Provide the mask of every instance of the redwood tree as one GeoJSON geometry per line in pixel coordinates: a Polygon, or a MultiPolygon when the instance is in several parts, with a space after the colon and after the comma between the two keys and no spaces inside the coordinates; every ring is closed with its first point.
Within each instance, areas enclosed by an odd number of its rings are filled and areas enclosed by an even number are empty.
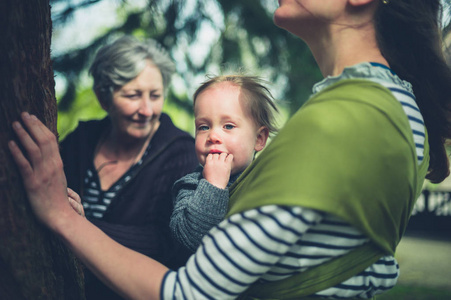
{"type": "Polygon", "coordinates": [[[30,208],[20,176],[7,148],[7,141],[15,137],[10,129],[12,121],[17,120],[21,111],[29,111],[45,122],[52,131],[56,133],[57,108],[55,98],[53,72],[50,57],[50,46],[52,29],[49,0],[0,0],[0,7],[0,299],[84,299],[83,284],[81,267],[76,259],[56,237],[37,221],[30,208]]]}

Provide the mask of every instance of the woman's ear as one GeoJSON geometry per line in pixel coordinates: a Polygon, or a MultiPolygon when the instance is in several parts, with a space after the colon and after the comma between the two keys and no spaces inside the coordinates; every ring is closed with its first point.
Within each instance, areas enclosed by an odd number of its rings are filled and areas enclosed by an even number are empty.
{"type": "Polygon", "coordinates": [[[269,136],[269,131],[267,127],[263,126],[259,128],[257,132],[257,136],[254,148],[254,150],[258,152],[259,151],[263,150],[264,146],[265,147],[267,140],[269,136]]]}

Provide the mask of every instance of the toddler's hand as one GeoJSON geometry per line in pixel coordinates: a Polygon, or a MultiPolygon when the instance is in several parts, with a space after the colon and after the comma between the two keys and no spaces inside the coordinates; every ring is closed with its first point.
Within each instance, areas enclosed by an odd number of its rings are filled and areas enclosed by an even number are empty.
{"type": "Polygon", "coordinates": [[[222,189],[226,188],[230,178],[232,166],[233,156],[232,154],[222,153],[218,154],[209,154],[206,159],[205,165],[203,171],[203,175],[206,180],[215,186],[222,189]]]}
{"type": "Polygon", "coordinates": [[[67,188],[68,198],[68,200],[72,208],[81,216],[85,217],[85,215],[83,205],[82,205],[80,196],[75,192],[69,188],[67,188]]]}

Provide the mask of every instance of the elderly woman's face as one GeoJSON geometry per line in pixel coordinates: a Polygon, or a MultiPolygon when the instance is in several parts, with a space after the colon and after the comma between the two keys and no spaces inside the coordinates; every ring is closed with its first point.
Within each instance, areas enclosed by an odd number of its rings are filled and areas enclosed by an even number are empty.
{"type": "Polygon", "coordinates": [[[160,70],[152,64],[148,64],[142,72],[134,79],[129,82],[113,93],[113,97],[112,104],[108,110],[109,115],[118,134],[124,137],[129,138],[143,139],[154,133],[158,129],[160,116],[163,108],[164,92],[163,80],[160,70]]]}

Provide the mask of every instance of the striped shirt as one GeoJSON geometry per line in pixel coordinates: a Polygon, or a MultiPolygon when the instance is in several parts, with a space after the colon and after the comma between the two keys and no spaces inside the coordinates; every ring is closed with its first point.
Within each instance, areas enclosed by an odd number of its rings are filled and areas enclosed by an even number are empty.
{"type": "Polygon", "coordinates": [[[99,219],[103,218],[104,214],[119,190],[133,177],[137,170],[138,166],[142,165],[143,161],[147,156],[150,148],[150,143],[140,160],[128,169],[126,173],[119,178],[109,189],[105,191],[101,189],[100,180],[93,164],[87,169],[85,176],[83,194],[82,196],[85,215],[88,219],[99,219]]]}
{"type": "MultiPolygon", "coordinates": [[[[209,232],[203,239],[201,245],[185,266],[176,271],[167,271],[163,281],[161,291],[161,299],[235,299],[257,280],[268,281],[279,280],[323,263],[335,257],[340,256],[367,242],[368,238],[359,231],[334,216],[302,207],[290,207],[269,205],[232,215],[209,232]]],[[[416,147],[418,163],[422,162],[425,135],[423,120],[417,106],[409,83],[402,81],[387,68],[366,63],[346,69],[341,76],[327,78],[313,88],[317,91],[343,78],[368,78],[387,87],[400,102],[409,120],[416,147]]],[[[396,284],[400,267],[393,256],[384,256],[362,272],[335,286],[316,293],[316,296],[334,299],[355,298],[370,298],[392,288],[396,284]]]]}

